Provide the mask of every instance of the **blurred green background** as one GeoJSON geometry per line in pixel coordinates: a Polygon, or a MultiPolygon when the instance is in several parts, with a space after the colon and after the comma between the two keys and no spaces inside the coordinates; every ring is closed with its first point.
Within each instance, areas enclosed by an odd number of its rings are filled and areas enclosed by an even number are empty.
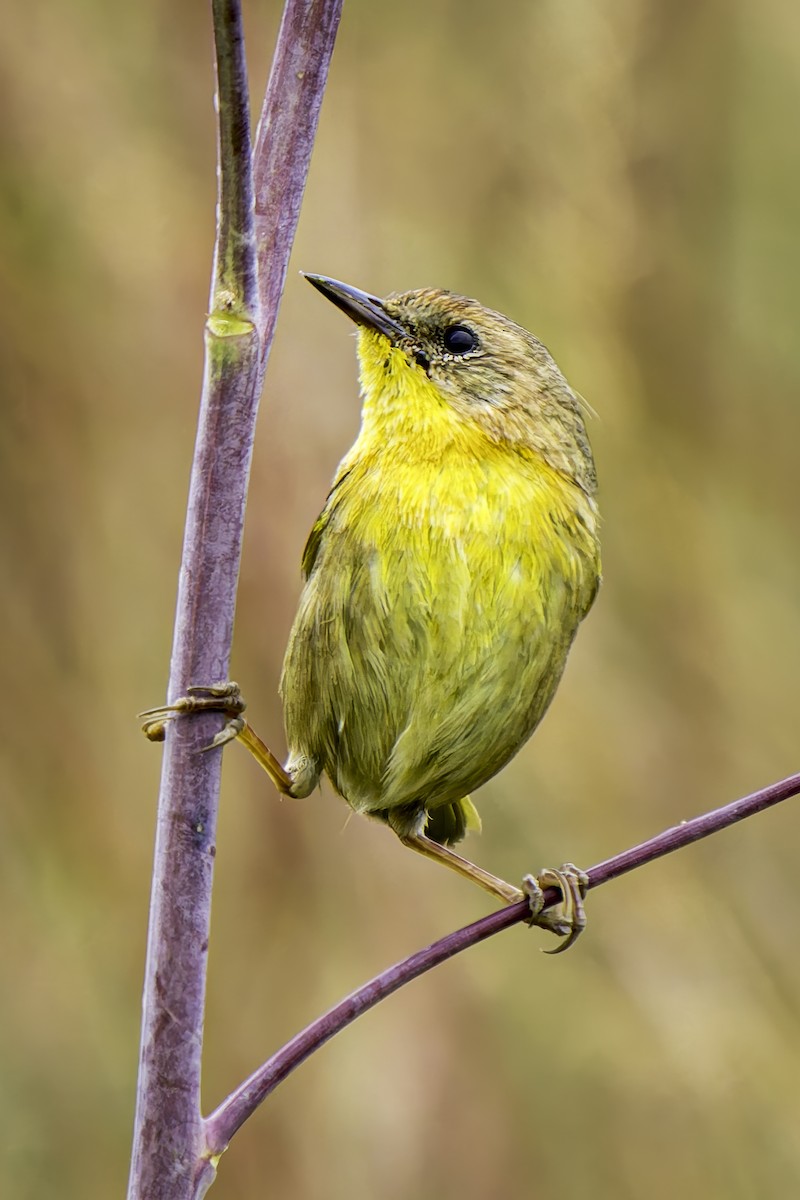
{"type": "MultiPolygon", "coordinates": [[[[353,343],[346,321],[298,278],[298,269],[327,273],[380,293],[431,284],[470,293],[536,331],[599,416],[590,426],[601,479],[606,584],[579,638],[555,705],[530,747],[480,795],[485,832],[467,851],[507,879],[567,857],[587,866],[665,827],[798,769],[800,318],[800,14],[780,0],[510,0],[503,4],[347,1],[262,406],[253,473],[233,662],[259,732],[283,751],[276,681],[298,593],[301,546],[358,422],[353,343]]],[[[164,695],[182,525],[199,390],[215,196],[210,23],[206,4],[32,1],[6,10],[2,29],[0,583],[6,699],[0,735],[0,891],[4,980],[0,1002],[0,1178],[14,1200],[122,1195],[127,1177],[159,752],[140,736],[134,714],[164,695]]],[[[241,1132],[223,1161],[213,1196],[467,1200],[497,1196],[772,1198],[800,1191],[800,817],[794,801],[592,895],[589,933],[560,960],[539,955],[544,936],[516,928],[452,962],[382,1005],[302,1067],[241,1132]]],[[[204,1090],[207,1109],[303,1024],[382,967],[488,909],[478,891],[402,849],[386,829],[355,818],[330,793],[280,804],[260,770],[236,747],[227,752],[218,847],[204,1090]]],[[[280,10],[274,0],[246,6],[254,106],[259,104],[280,10]]]]}

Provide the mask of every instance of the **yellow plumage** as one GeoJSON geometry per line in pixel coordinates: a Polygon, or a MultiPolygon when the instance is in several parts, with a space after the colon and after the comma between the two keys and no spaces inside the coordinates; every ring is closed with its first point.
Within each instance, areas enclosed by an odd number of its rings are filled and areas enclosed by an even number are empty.
{"type": "Polygon", "coordinates": [[[286,654],[281,686],[289,755],[284,768],[241,716],[244,703],[234,683],[195,688],[173,705],[146,712],[146,733],[157,740],[172,715],[222,708],[231,719],[212,744],[239,737],[285,795],[308,796],[325,773],[353,809],[386,822],[405,844],[455,870],[506,901],[529,900],[531,921],[566,937],[559,949],[570,946],[583,928],[586,877],[571,865],[526,877],[520,890],[448,848],[481,823],[468,794],[499,771],[533,733],[553,697],[577,628],[593,602],[600,578],[595,469],[578,400],[542,343],[504,316],[449,292],[425,290],[379,299],[323,276],[308,279],[358,323],[363,409],[359,439],[340,465],[324,509],[312,531],[303,556],[305,584],[286,654]],[[544,889],[555,885],[562,893],[561,913],[545,908],[544,889]]]}
{"type": "MultiPolygon", "coordinates": [[[[453,842],[480,823],[467,796],[506,764],[535,729],[553,696],[578,624],[592,602],[600,576],[594,498],[572,476],[547,461],[535,439],[519,435],[534,416],[525,409],[537,378],[511,377],[508,437],[499,400],[490,398],[480,420],[456,374],[459,404],[453,402],[432,368],[432,329],[463,324],[498,343],[511,369],[531,344],[546,357],[548,382],[561,378],[543,348],[517,327],[473,302],[429,291],[383,302],[390,315],[421,342],[427,367],[380,331],[362,324],[358,347],[363,395],[362,427],[357,441],[339,467],[327,504],[308,540],[303,566],[307,579],[286,656],[282,686],[293,795],[307,795],[324,771],[354,810],[384,819],[401,837],[424,832],[438,842],[453,842]],[[412,330],[409,310],[425,328],[412,330]]],[[[471,367],[479,386],[502,397],[508,375],[477,355],[471,362],[446,360],[445,369],[471,367]]],[[[575,398],[562,381],[571,421],[583,425],[575,398]]],[[[578,450],[587,480],[594,478],[578,450]]],[[[544,432],[557,439],[558,426],[544,432]]]]}

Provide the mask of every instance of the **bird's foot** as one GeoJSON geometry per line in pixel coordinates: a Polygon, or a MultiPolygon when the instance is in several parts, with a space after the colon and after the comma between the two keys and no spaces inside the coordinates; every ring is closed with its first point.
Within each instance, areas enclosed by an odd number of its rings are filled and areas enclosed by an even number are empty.
{"type": "MultiPolygon", "coordinates": [[[[206,751],[223,746],[237,738],[266,771],[281,794],[293,796],[309,794],[297,789],[294,776],[285,769],[269,748],[248,724],[242,715],[246,705],[237,683],[227,681],[208,685],[198,685],[187,688],[187,694],[179,698],[172,704],[151,709],[138,714],[143,721],[142,730],[151,741],[163,741],[167,722],[179,716],[205,712],[220,712],[227,717],[225,725],[202,750],[206,751]]],[[[318,778],[318,774],[308,790],[312,789],[318,778]]]]}
{"type": "Polygon", "coordinates": [[[225,745],[240,735],[246,727],[242,714],[246,706],[238,685],[230,680],[213,684],[187,687],[187,694],[177,699],[173,704],[156,707],[138,714],[143,723],[142,731],[150,741],[164,741],[167,721],[179,716],[203,712],[222,712],[227,718],[226,724],[207,746],[206,750],[225,745]]]}
{"type": "Polygon", "coordinates": [[[565,863],[560,869],[544,868],[537,877],[530,875],[524,877],[522,890],[528,900],[531,913],[528,923],[548,930],[564,940],[555,950],[545,952],[552,954],[560,953],[571,947],[585,928],[586,920],[584,901],[589,881],[587,874],[570,863],[565,863]],[[563,897],[560,903],[544,908],[544,890],[549,887],[556,887],[563,897]]]}

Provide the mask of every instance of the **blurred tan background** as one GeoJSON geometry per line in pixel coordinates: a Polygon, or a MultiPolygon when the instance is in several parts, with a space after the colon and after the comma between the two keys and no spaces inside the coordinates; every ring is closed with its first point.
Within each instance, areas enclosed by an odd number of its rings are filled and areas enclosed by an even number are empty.
{"type": "MultiPolygon", "coordinates": [[[[587,866],[674,823],[798,769],[800,318],[800,15],[789,3],[736,0],[509,0],[504,5],[347,2],[264,397],[255,456],[233,662],[257,729],[283,751],[276,679],[298,594],[301,546],[358,423],[353,343],[346,320],[298,278],[299,268],[327,273],[380,293],[431,284],[471,293],[536,331],[599,415],[590,426],[601,478],[606,580],[550,715],[530,746],[479,798],[486,832],[467,851],[507,878],[567,857],[587,866]]],[[[197,406],[215,204],[210,20],[204,4],[71,5],[35,0],[6,10],[2,27],[0,605],[6,698],[0,740],[3,987],[0,997],[0,1178],[14,1200],[122,1195],[127,1177],[159,751],[142,740],[133,714],[164,695],[184,506],[197,406]]],[[[222,1162],[215,1198],[470,1200],[506,1196],[768,1199],[800,1191],[800,804],[797,800],[592,895],[589,933],[560,960],[539,955],[544,936],[517,929],[471,951],[385,1003],[301,1068],[243,1130],[222,1162]]],[[[234,747],[226,755],[211,960],[205,1089],[207,1109],[298,1028],[375,972],[488,908],[479,893],[404,850],[384,828],[356,819],[329,793],[281,805],[258,768],[234,747]]],[[[279,14],[273,0],[246,11],[254,105],[259,104],[279,14]]]]}

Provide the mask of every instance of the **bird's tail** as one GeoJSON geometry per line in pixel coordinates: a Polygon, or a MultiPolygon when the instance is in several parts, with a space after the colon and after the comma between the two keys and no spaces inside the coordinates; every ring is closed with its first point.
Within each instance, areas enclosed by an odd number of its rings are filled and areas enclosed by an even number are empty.
{"type": "Polygon", "coordinates": [[[477,810],[468,796],[458,801],[436,807],[429,814],[425,832],[427,837],[443,845],[452,845],[462,840],[468,831],[481,832],[481,820],[477,810]]]}

